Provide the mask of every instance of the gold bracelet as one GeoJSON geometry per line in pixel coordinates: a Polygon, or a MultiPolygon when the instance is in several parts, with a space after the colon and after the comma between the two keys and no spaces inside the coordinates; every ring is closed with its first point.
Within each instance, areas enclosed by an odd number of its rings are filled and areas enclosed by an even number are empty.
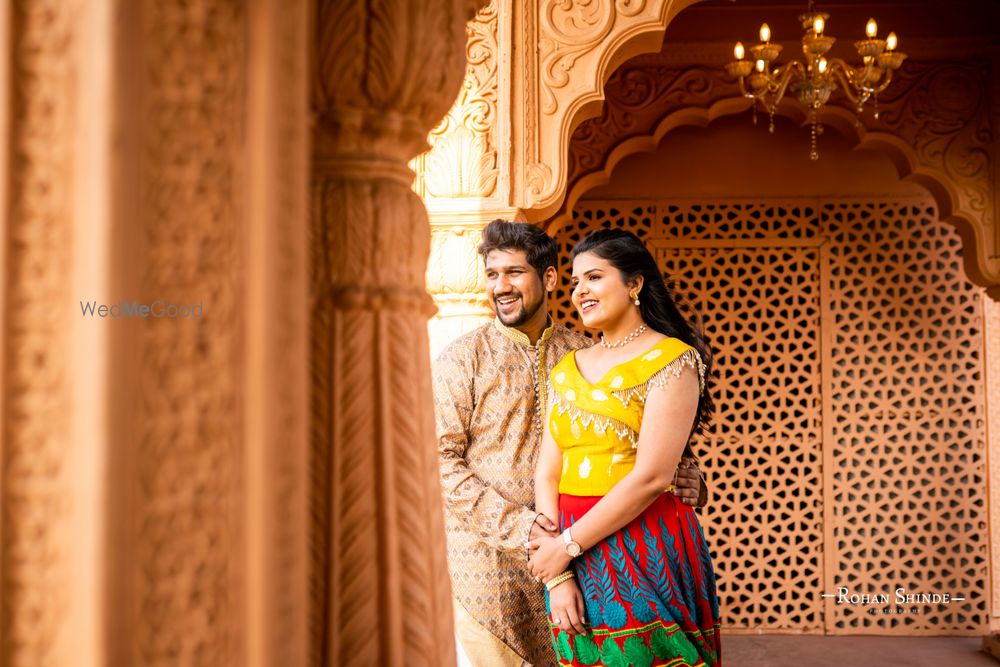
{"type": "Polygon", "coordinates": [[[575,577],[575,573],[571,570],[567,570],[554,578],[545,584],[548,591],[553,590],[558,585],[570,579],[575,577]]]}

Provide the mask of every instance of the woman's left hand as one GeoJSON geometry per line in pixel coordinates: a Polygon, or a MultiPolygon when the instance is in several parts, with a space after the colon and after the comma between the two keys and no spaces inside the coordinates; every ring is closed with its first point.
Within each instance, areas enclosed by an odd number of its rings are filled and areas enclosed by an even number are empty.
{"type": "Polygon", "coordinates": [[[528,551],[532,554],[528,562],[529,572],[543,582],[546,582],[565,571],[572,559],[566,551],[564,540],[561,535],[554,537],[542,537],[529,542],[528,551]]]}

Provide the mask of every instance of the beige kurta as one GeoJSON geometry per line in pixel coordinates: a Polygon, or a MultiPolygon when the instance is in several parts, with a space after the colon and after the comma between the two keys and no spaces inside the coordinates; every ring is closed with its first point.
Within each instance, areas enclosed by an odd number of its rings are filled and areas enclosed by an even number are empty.
{"type": "Polygon", "coordinates": [[[485,629],[527,661],[540,667],[555,664],[541,586],[528,574],[525,543],[535,518],[533,482],[536,457],[540,442],[539,383],[544,394],[550,369],[569,351],[590,345],[589,340],[559,325],[548,328],[536,346],[531,346],[525,334],[494,321],[457,339],[443,351],[434,366],[434,386],[440,471],[443,490],[450,571],[455,599],[485,629]]]}

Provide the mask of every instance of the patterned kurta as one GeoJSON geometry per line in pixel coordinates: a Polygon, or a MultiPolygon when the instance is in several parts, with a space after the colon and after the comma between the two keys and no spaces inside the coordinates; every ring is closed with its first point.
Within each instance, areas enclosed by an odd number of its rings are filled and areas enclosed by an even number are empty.
{"type": "Polygon", "coordinates": [[[539,388],[545,394],[550,370],[568,351],[588,346],[591,341],[560,326],[549,326],[534,347],[523,333],[494,321],[458,338],[443,351],[434,366],[434,388],[437,425],[439,461],[445,508],[445,524],[454,597],[481,625],[533,665],[544,666],[555,664],[546,617],[543,587],[528,574],[525,544],[535,518],[533,481],[541,427],[539,388]]]}

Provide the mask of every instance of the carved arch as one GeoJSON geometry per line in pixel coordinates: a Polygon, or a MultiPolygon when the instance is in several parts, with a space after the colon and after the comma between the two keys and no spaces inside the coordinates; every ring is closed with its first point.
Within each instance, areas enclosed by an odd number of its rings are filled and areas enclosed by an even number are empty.
{"type": "Polygon", "coordinates": [[[566,156],[571,135],[580,123],[600,113],[605,83],[618,66],[637,55],[659,51],[668,25],[679,12],[701,0],[533,0],[525,3],[523,16],[524,26],[517,48],[524,58],[513,70],[522,74],[515,78],[515,99],[522,103],[513,105],[514,145],[512,202],[529,221],[543,221],[557,211],[566,190],[567,178],[566,156]]]}
{"type": "MultiPolygon", "coordinates": [[[[872,149],[889,157],[901,179],[918,183],[934,197],[942,220],[955,226],[963,242],[965,269],[971,281],[985,287],[992,299],[1000,300],[1000,234],[997,229],[995,174],[995,153],[989,130],[991,118],[988,63],[969,62],[916,63],[904,68],[895,89],[880,102],[880,120],[866,113],[860,126],[853,111],[840,105],[823,107],[818,120],[845,137],[856,148],[872,149]],[[934,92],[946,89],[949,97],[941,99],[934,92]]],[[[551,234],[570,220],[574,204],[589,190],[608,183],[615,167],[628,155],[653,152],[667,133],[684,126],[706,126],[717,119],[749,110],[750,102],[737,96],[722,73],[706,68],[673,69],[641,62],[619,70],[608,82],[606,106],[600,117],[582,123],[575,132],[569,146],[567,195],[557,213],[548,220],[546,228],[551,234]]],[[[803,125],[809,120],[795,101],[781,104],[776,114],[803,125]]]]}

